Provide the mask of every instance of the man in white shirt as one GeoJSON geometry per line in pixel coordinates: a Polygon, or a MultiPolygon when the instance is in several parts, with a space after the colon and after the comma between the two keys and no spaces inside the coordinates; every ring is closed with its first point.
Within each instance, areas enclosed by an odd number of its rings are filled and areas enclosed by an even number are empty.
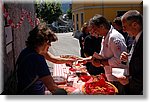
{"type": "Polygon", "coordinates": [[[103,36],[102,44],[101,46],[101,50],[99,54],[98,53],[94,53],[92,59],[93,59],[92,63],[94,64],[92,65],[98,66],[96,67],[103,65],[105,70],[105,74],[107,78],[108,81],[113,83],[118,89],[119,90],[119,94],[124,94],[124,90],[123,88],[124,86],[119,83],[117,78],[116,77],[112,75],[112,68],[126,68],[126,65],[124,65],[121,63],[120,56],[123,51],[127,51],[127,46],[126,46],[124,37],[116,30],[110,24],[107,20],[107,19],[102,16],[97,14],[91,19],[90,19],[89,23],[91,30],[90,28],[90,33],[96,34],[94,35],[97,36],[103,36]]]}

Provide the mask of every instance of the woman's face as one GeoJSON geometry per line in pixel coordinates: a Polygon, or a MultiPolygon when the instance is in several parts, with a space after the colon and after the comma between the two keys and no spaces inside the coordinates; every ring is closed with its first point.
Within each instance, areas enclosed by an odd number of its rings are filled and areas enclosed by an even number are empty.
{"type": "Polygon", "coordinates": [[[50,46],[51,46],[51,42],[47,41],[45,42],[44,43],[40,48],[40,52],[45,53],[47,53],[50,46]]]}

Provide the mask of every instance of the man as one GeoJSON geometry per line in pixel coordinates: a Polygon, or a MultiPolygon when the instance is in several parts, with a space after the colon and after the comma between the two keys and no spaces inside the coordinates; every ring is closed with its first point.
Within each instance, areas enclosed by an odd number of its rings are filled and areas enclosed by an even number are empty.
{"type": "Polygon", "coordinates": [[[135,43],[133,45],[129,54],[125,52],[122,53],[120,57],[120,59],[127,62],[128,59],[129,65],[129,77],[125,77],[122,79],[120,79],[120,82],[125,85],[126,85],[127,89],[126,88],[127,94],[136,95],[143,94],[143,18],[141,14],[136,10],[130,10],[123,15],[121,19],[123,26],[123,31],[128,33],[131,36],[135,37],[135,43]]]}
{"type": "Polygon", "coordinates": [[[122,22],[121,21],[121,17],[118,17],[114,18],[114,19],[112,23],[113,27],[124,36],[126,42],[127,48],[128,53],[129,52],[132,46],[133,40],[133,38],[129,36],[126,32],[123,32],[122,22]]]}
{"type": "Polygon", "coordinates": [[[121,63],[120,56],[123,51],[127,51],[127,46],[126,48],[125,40],[122,34],[121,34],[116,30],[110,24],[107,20],[106,18],[105,18],[101,15],[95,15],[92,19],[91,18],[89,22],[91,29],[91,31],[90,32],[96,36],[103,36],[101,48],[101,50],[99,54],[95,52],[92,57],[93,61],[92,60],[93,65],[97,66],[97,67],[102,65],[104,66],[105,74],[107,78],[108,81],[112,83],[118,88],[119,92],[119,94],[125,94],[123,88],[124,86],[119,83],[117,78],[116,77],[112,75],[112,68],[125,68],[126,66],[121,63]],[[98,59],[100,60],[97,60],[98,59]]]}

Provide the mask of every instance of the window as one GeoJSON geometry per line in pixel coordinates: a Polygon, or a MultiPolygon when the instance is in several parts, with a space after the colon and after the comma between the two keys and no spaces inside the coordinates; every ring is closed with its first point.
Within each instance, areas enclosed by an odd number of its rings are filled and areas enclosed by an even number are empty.
{"type": "Polygon", "coordinates": [[[79,30],[79,27],[77,22],[76,26],[76,30],[79,30]]]}
{"type": "Polygon", "coordinates": [[[76,14],[76,20],[78,23],[78,14],[76,14]]]}
{"type": "Polygon", "coordinates": [[[82,26],[84,22],[83,13],[81,13],[81,26],[82,26]]]}
{"type": "Polygon", "coordinates": [[[123,16],[122,15],[126,12],[128,11],[126,11],[117,11],[117,17],[123,16]]]}
{"type": "Polygon", "coordinates": [[[75,22],[74,19],[74,14],[73,17],[73,22],[75,22]]]}

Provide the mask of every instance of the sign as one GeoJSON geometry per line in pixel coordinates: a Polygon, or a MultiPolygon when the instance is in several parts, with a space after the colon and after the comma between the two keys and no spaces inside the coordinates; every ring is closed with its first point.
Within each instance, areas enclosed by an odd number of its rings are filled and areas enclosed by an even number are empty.
{"type": "Polygon", "coordinates": [[[5,26],[5,32],[4,30],[5,33],[6,45],[12,42],[12,30],[11,26],[7,26],[6,28],[5,26]]]}
{"type": "Polygon", "coordinates": [[[6,48],[6,53],[8,54],[11,50],[12,52],[12,40],[13,42],[12,35],[12,30],[11,26],[7,26],[4,28],[5,38],[6,46],[5,44],[6,48]]]}

